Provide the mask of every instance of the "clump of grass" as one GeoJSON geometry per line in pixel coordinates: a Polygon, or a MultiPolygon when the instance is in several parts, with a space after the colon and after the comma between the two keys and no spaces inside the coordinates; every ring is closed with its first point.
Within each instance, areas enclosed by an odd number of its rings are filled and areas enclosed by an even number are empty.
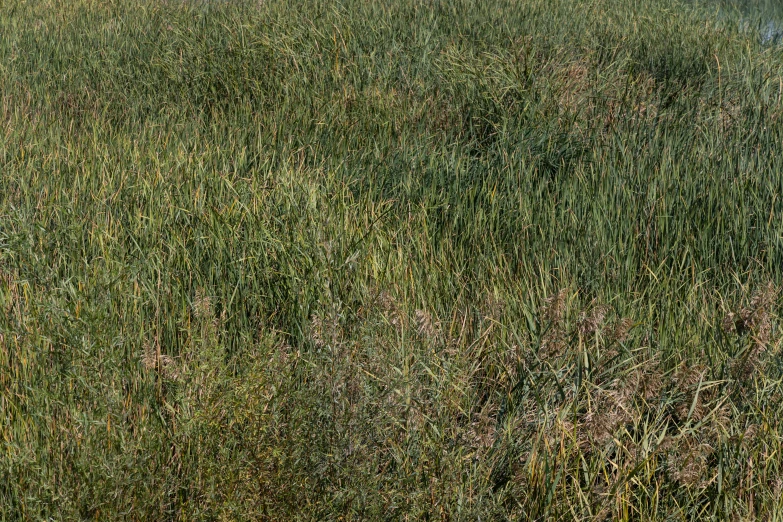
{"type": "Polygon", "coordinates": [[[206,2],[12,0],[0,8],[0,519],[222,519],[634,520],[773,519],[782,511],[780,322],[782,166],[780,55],[742,25],[752,7],[656,0],[437,2],[206,2]]]}

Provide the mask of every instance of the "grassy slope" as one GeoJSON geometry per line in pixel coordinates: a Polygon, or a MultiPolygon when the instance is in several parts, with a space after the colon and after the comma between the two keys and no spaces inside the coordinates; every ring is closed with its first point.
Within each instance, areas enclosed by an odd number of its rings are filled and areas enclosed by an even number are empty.
{"type": "Polygon", "coordinates": [[[779,515],[783,472],[780,336],[777,291],[781,278],[783,160],[780,49],[763,47],[731,17],[665,0],[612,0],[263,2],[250,4],[161,1],[0,1],[0,436],[0,519],[451,519],[740,519],[779,515]]]}

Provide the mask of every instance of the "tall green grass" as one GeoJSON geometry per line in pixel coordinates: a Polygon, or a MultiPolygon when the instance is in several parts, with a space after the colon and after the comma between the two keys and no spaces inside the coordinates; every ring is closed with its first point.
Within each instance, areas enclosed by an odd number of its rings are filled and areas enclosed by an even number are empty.
{"type": "Polygon", "coordinates": [[[745,25],[749,7],[660,0],[534,0],[225,2],[54,0],[5,0],[0,7],[0,520],[780,520],[783,515],[783,366],[779,317],[783,262],[783,53],[745,25]]]}

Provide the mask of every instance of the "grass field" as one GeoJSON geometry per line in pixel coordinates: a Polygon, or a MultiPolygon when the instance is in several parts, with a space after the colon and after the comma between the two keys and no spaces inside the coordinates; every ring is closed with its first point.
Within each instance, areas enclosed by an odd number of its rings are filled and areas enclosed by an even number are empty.
{"type": "Polygon", "coordinates": [[[780,322],[783,276],[783,44],[767,36],[783,18],[775,2],[685,2],[674,0],[292,0],[250,2],[158,0],[0,0],[0,520],[483,520],[783,520],[783,333],[780,322]]]}

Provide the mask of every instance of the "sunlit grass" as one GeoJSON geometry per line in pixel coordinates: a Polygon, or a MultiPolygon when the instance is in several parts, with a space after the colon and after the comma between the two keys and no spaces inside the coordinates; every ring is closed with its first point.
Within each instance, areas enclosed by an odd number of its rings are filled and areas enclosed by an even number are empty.
{"type": "Polygon", "coordinates": [[[783,511],[783,403],[780,310],[783,174],[783,54],[747,23],[756,5],[619,0],[244,2],[10,0],[0,6],[0,520],[571,520],[779,520],[783,511]]]}

